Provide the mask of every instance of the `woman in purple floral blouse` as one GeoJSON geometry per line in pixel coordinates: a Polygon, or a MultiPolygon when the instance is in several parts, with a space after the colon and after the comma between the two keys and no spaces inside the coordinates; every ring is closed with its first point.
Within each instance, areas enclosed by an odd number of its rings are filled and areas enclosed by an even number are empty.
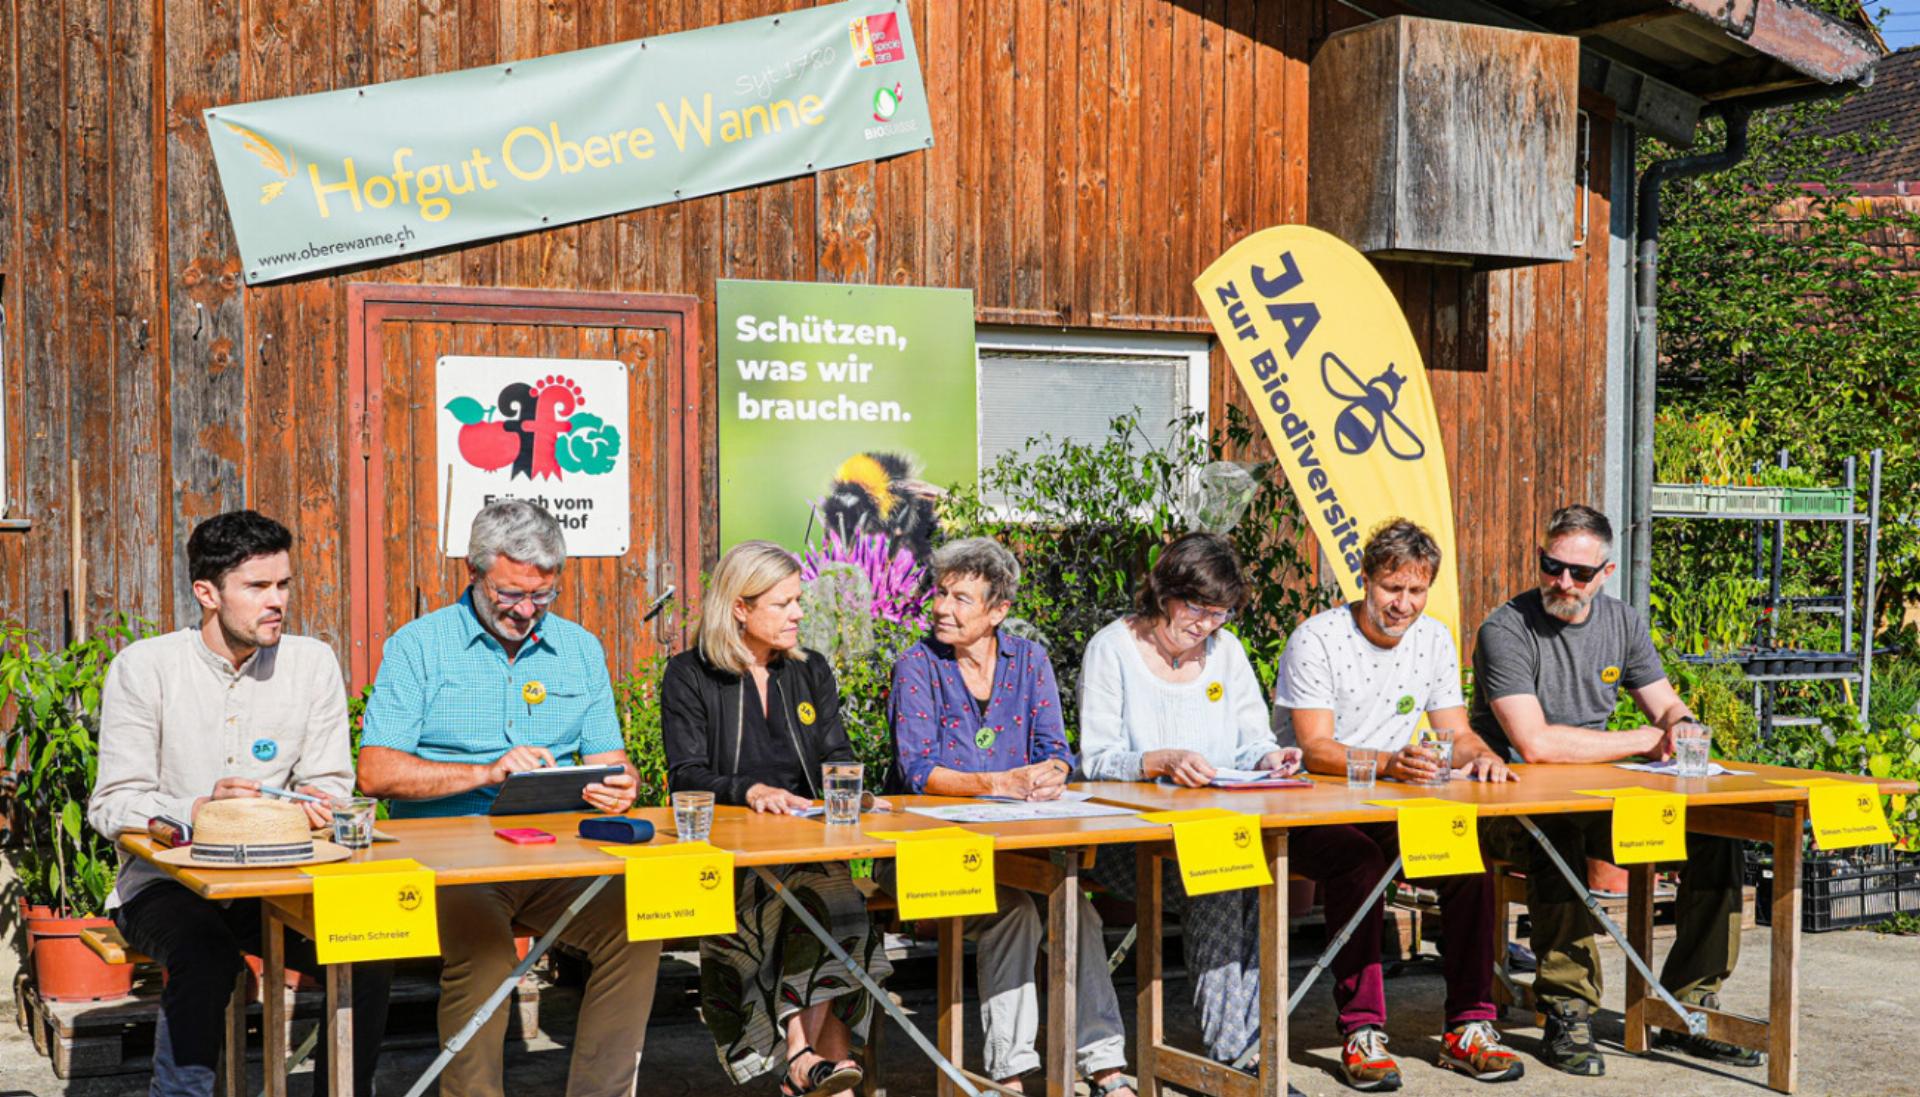
{"type": "MultiPolygon", "coordinates": [[[[1019,566],[1009,550],[988,538],[952,542],[933,554],[932,635],[904,653],[893,668],[888,711],[896,748],[895,787],[905,792],[953,796],[993,796],[1029,800],[1059,799],[1075,761],[1064,734],[1056,679],[1045,647],[1001,629],[1017,588],[1019,566]]],[[[1035,1049],[1039,1012],[1033,975],[1044,922],[1031,894],[1002,886],[997,892],[998,912],[965,920],[964,931],[976,941],[987,1076],[1017,1091],[1020,1077],[1041,1065],[1035,1049]]],[[[1135,1097],[1125,1070],[1124,1029],[1103,948],[1082,947],[1078,975],[1078,1065],[1095,1097],[1135,1097]]],[[[1078,899],[1081,941],[1101,942],[1101,920],[1083,894],[1078,899]]],[[[884,884],[892,862],[876,865],[884,884]]]]}

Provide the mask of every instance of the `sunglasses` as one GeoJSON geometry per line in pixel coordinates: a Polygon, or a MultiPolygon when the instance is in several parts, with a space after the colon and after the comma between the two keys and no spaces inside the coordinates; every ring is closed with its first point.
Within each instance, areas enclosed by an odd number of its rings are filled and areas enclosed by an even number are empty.
{"type": "Polygon", "coordinates": [[[1541,550],[1538,552],[1540,570],[1549,577],[1557,578],[1563,574],[1571,574],[1575,581],[1582,584],[1589,583],[1604,570],[1607,564],[1593,565],[1582,565],[1563,561],[1541,550]]]}

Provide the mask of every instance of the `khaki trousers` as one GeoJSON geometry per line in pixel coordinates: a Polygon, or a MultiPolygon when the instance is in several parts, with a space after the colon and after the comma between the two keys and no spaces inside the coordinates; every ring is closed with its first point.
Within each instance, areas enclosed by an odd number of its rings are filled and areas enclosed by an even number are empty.
{"type": "MultiPolygon", "coordinates": [[[[616,879],[601,891],[566,928],[559,940],[584,951],[593,967],[581,1002],[566,1097],[631,1097],[654,994],[660,942],[629,942],[626,937],[624,891],[616,879]]],[[[443,1044],[462,1028],[518,963],[511,927],[517,922],[544,934],[591,880],[548,880],[461,886],[438,891],[438,917],[444,963],[437,1026],[443,1044]]],[[[451,1097],[503,1097],[503,1047],[509,1015],[500,1009],[451,1062],[440,1081],[440,1092],[451,1097]]]]}

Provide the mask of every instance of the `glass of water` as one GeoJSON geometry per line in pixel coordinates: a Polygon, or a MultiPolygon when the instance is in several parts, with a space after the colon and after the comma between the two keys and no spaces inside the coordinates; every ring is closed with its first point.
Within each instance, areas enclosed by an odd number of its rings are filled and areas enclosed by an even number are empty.
{"type": "Polygon", "coordinates": [[[715,797],[713,793],[704,791],[682,791],[671,794],[671,801],[677,838],[681,841],[706,841],[710,836],[713,818],[715,797]]]}
{"type": "Polygon", "coordinates": [[[355,850],[371,848],[373,841],[373,834],[378,802],[374,798],[355,796],[334,798],[329,803],[332,818],[333,838],[336,844],[355,850]]]}
{"type": "Polygon", "coordinates": [[[831,825],[846,825],[857,824],[860,814],[863,788],[864,766],[860,763],[843,763],[824,763],[822,770],[826,822],[831,825]]]}
{"type": "Polygon", "coordinates": [[[1373,750],[1349,748],[1346,755],[1346,767],[1347,785],[1350,789],[1371,790],[1375,784],[1377,769],[1377,754],[1373,750]]]}
{"type": "Polygon", "coordinates": [[[1431,786],[1445,786],[1451,779],[1454,745],[1454,734],[1452,730],[1434,727],[1419,732],[1419,743],[1434,754],[1437,768],[1435,777],[1424,783],[1431,786]]]}
{"type": "Polygon", "coordinates": [[[1676,726],[1673,731],[1673,742],[1677,776],[1685,778],[1700,778],[1710,775],[1711,731],[1706,725],[1688,720],[1676,726]]]}

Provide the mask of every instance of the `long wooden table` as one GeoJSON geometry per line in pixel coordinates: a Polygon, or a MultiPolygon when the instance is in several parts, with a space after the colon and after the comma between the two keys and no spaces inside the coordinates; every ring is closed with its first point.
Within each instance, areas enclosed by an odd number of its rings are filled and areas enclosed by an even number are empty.
{"type": "MultiPolygon", "coordinates": [[[[606,841],[577,838],[577,821],[589,815],[564,813],[526,816],[477,816],[382,821],[381,829],[396,839],[354,854],[355,863],[411,859],[434,871],[439,887],[511,881],[609,877],[623,874],[629,862],[601,851],[606,841]],[[550,845],[512,845],[493,836],[495,828],[534,827],[557,835],[550,845]]],[[[1010,822],[971,827],[994,836],[1000,881],[1048,895],[1053,984],[1068,991],[1049,995],[1048,1093],[1060,1097],[1072,1094],[1076,1022],[1072,963],[1078,947],[1074,901],[1079,889],[1080,852],[1099,845],[1165,841],[1169,830],[1127,815],[1076,819],[1010,822]]],[[[709,843],[733,852],[737,869],[893,857],[895,844],[868,831],[931,829],[949,824],[906,812],[905,807],[971,803],[963,799],[915,796],[895,798],[896,812],[867,814],[858,826],[827,826],[819,819],[757,814],[741,807],[717,807],[709,843]]],[[[154,845],[145,834],[131,833],[121,837],[122,845],[204,898],[217,901],[252,898],[263,900],[263,987],[278,987],[284,968],[283,931],[287,926],[313,938],[312,878],[298,868],[215,869],[167,865],[153,860],[154,845]]],[[[939,1050],[957,1063],[962,1025],[960,920],[951,918],[941,925],[939,1050]]],[[[351,973],[347,965],[331,965],[326,970],[330,1048],[335,1062],[351,1063],[351,973]]],[[[283,1062],[287,1053],[285,1001],[267,992],[263,996],[264,1063],[283,1062]]],[[[674,843],[671,810],[653,808],[628,813],[655,824],[654,846],[674,843]]],[[[227,1077],[244,1077],[244,1024],[236,1022],[227,1042],[227,1077]]],[[[265,1070],[268,1097],[285,1094],[285,1074],[270,1067],[265,1070]]],[[[337,1071],[333,1097],[350,1097],[349,1073],[337,1071]]],[[[942,1092],[952,1092],[952,1083],[942,1077],[942,1092]]]]}
{"type": "MultiPolygon", "coordinates": [[[[1688,795],[1688,830],[1772,844],[1775,852],[1769,1009],[1766,1021],[1706,1009],[1708,1036],[1768,1053],[1769,1086],[1790,1094],[1797,1083],[1798,960],[1801,916],[1801,852],[1808,790],[1768,781],[1833,777],[1875,787],[1882,793],[1914,793],[1914,783],[1732,763],[1744,776],[1681,779],[1599,765],[1513,766],[1519,781],[1498,784],[1456,780],[1441,788],[1382,781],[1369,791],[1350,790],[1343,778],[1316,776],[1314,788],[1258,791],[1171,788],[1155,784],[1103,782],[1079,785],[1100,800],[1150,811],[1220,808],[1259,816],[1275,885],[1261,889],[1260,922],[1262,974],[1287,971],[1287,835],[1296,826],[1391,823],[1397,812],[1366,801],[1430,797],[1476,804],[1481,818],[1604,812],[1613,808],[1610,799],[1580,795],[1577,790],[1638,786],[1688,795]]],[[[1140,847],[1136,1060],[1142,1097],[1156,1097],[1163,1082],[1221,1097],[1285,1097],[1288,1053],[1286,979],[1262,978],[1260,1073],[1253,1076],[1166,1044],[1161,970],[1162,860],[1171,851],[1164,845],[1140,847]]],[[[1626,983],[1626,1048],[1634,1053],[1647,1049],[1649,1026],[1685,1031],[1686,1027],[1631,966],[1626,983]]],[[[1652,942],[1652,866],[1635,866],[1630,875],[1628,942],[1644,958],[1652,942]]]]}
{"type": "MultiPolygon", "coordinates": [[[[1301,826],[1392,822],[1395,811],[1366,801],[1431,796],[1477,804],[1483,818],[1611,811],[1610,800],[1578,795],[1576,789],[1637,785],[1689,795],[1688,829],[1775,844],[1770,1017],[1763,1021],[1707,1010],[1710,1036],[1770,1052],[1769,1083],[1784,1093],[1794,1088],[1801,845],[1808,792],[1765,782],[1827,775],[1763,766],[1736,766],[1752,775],[1683,780],[1596,766],[1515,767],[1522,780],[1502,786],[1459,781],[1438,789],[1384,782],[1365,792],[1348,790],[1343,779],[1318,778],[1314,788],[1252,792],[1182,789],[1135,783],[1076,784],[1102,801],[1144,811],[1216,807],[1259,816],[1275,885],[1260,890],[1261,963],[1267,974],[1287,971],[1287,832],[1301,826]]],[[[1075,903],[1083,856],[1099,845],[1134,844],[1139,850],[1139,954],[1137,1064],[1143,1097],[1158,1094],[1163,1082],[1223,1097],[1279,1096],[1287,1093],[1287,997],[1285,976],[1262,979],[1261,1071],[1253,1076],[1165,1044],[1161,966],[1161,860],[1171,855],[1170,828],[1128,816],[969,825],[995,838],[999,881],[1049,896],[1048,1094],[1063,1097],[1073,1091],[1077,1022],[1073,984],[1078,947],[1075,903]]],[[[575,837],[579,814],[390,820],[381,826],[398,840],[355,854],[355,861],[412,859],[435,871],[439,885],[619,876],[629,861],[601,852],[602,842],[575,837]],[[550,845],[516,846],[494,838],[494,828],[525,826],[551,831],[559,839],[550,845]]],[[[740,869],[894,856],[894,844],[868,831],[924,829],[948,824],[902,811],[866,816],[858,827],[828,827],[817,819],[755,815],[745,809],[718,807],[709,841],[732,852],[740,869]]],[[[197,894],[213,900],[260,898],[265,911],[265,987],[279,987],[284,926],[313,936],[312,879],[296,868],[232,870],[154,864],[197,894]]],[[[940,924],[938,1051],[956,1064],[960,1061],[962,954],[958,918],[940,924]]],[[[1636,972],[1627,979],[1628,1049],[1644,1050],[1648,1026],[1685,1029],[1636,972]]],[[[333,1061],[351,1062],[350,969],[338,964],[326,972],[333,1061]]],[[[1629,937],[1642,956],[1651,942],[1651,870],[1643,866],[1632,873],[1629,937]]],[[[282,1062],[286,1053],[285,999],[264,994],[265,1062],[282,1062]]],[[[656,824],[655,845],[673,842],[670,811],[643,808],[629,814],[656,824]]],[[[145,835],[128,834],[121,844],[149,862],[154,848],[145,835]]],[[[1912,783],[1842,776],[1887,792],[1914,792],[1912,783]]],[[[243,1061],[243,1027],[228,1042],[229,1079],[243,1061]]],[[[898,807],[968,802],[944,797],[904,797],[898,807]]],[[[283,1071],[265,1070],[271,1097],[285,1093],[283,1071]]],[[[347,1097],[346,1072],[339,1072],[334,1094],[347,1097]]],[[[944,1097],[958,1088],[944,1075],[937,1084],[944,1097]]],[[[968,1074],[974,1089],[986,1080],[968,1074]]]]}

